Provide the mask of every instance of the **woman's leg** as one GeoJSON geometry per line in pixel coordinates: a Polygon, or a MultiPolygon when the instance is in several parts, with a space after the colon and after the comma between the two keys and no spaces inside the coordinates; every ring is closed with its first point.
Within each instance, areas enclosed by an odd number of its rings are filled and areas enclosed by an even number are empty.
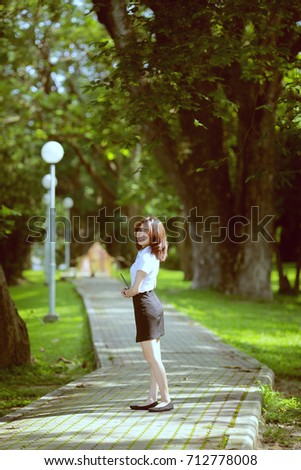
{"type": "Polygon", "coordinates": [[[151,370],[150,379],[150,383],[149,394],[147,400],[144,402],[139,404],[138,406],[147,406],[157,401],[157,399],[159,388],[156,378],[153,371],[152,367],[149,369],[151,370]]]}
{"type": "Polygon", "coordinates": [[[159,386],[161,397],[161,402],[159,406],[164,406],[170,402],[170,398],[168,388],[167,378],[165,369],[161,359],[160,340],[155,339],[141,342],[142,351],[146,360],[150,365],[151,369],[151,382],[150,393],[149,397],[153,398],[153,393],[159,386]]]}
{"type": "Polygon", "coordinates": [[[158,400],[157,399],[159,389],[157,381],[152,369],[151,367],[150,384],[149,395],[147,401],[147,403],[152,403],[158,400]]]}

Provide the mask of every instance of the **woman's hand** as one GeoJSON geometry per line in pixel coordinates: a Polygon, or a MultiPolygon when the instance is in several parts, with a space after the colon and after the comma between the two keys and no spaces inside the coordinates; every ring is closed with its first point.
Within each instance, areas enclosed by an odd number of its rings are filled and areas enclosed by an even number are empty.
{"type": "Polygon", "coordinates": [[[134,287],[130,287],[132,288],[124,288],[121,293],[123,297],[124,297],[128,298],[133,297],[139,293],[137,292],[136,292],[134,287]]]}
{"type": "Polygon", "coordinates": [[[127,298],[131,297],[130,293],[130,289],[126,288],[124,288],[121,293],[123,297],[127,298]]]}

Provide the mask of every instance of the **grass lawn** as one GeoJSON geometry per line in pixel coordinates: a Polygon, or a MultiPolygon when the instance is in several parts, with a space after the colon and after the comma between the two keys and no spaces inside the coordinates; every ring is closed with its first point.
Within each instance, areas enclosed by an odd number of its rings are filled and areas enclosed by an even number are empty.
{"type": "Polygon", "coordinates": [[[17,307],[20,316],[25,320],[30,338],[31,350],[33,365],[29,366],[16,367],[8,370],[2,368],[0,376],[0,416],[6,414],[13,409],[27,404],[66,383],[93,370],[94,366],[94,359],[87,316],[81,299],[72,284],[68,282],[57,280],[56,287],[56,310],[59,315],[59,321],[52,323],[44,323],[43,318],[48,312],[48,288],[44,283],[44,273],[36,271],[28,271],[24,273],[25,281],[22,285],[9,288],[11,296],[17,307]]]}
{"type": "MultiPolygon", "coordinates": [[[[203,291],[191,289],[190,282],[184,282],[182,272],[161,270],[159,275],[157,292],[163,301],[171,303],[178,309],[191,317],[215,333],[226,342],[254,357],[268,366],[279,376],[301,377],[301,297],[280,296],[276,294],[273,302],[263,302],[246,300],[238,297],[234,298],[209,290],[203,291]]],[[[273,279],[274,288],[276,288],[275,273],[273,279]]]]}

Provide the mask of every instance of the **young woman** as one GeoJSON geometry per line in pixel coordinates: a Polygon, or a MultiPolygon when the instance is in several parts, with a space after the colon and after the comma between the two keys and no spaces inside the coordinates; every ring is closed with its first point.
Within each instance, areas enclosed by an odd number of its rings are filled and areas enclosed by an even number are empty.
{"type": "Polygon", "coordinates": [[[137,405],[131,405],[130,409],[137,410],[148,410],[151,412],[160,412],[171,411],[174,407],[169,395],[167,378],[165,369],[161,359],[160,342],[160,337],[164,335],[164,317],[163,308],[154,290],[156,286],[156,280],[159,270],[160,262],[165,260],[167,256],[167,243],[165,230],[162,223],[156,218],[150,217],[146,217],[135,224],[134,228],[135,232],[136,244],[138,251],[136,259],[130,270],[131,276],[131,287],[123,289],[122,294],[125,298],[132,297],[134,309],[136,326],[136,341],[141,344],[142,349],[145,360],[149,363],[151,371],[150,380],[150,388],[148,396],[145,402],[137,405]],[[156,398],[160,389],[161,402],[159,404],[156,398]]]}

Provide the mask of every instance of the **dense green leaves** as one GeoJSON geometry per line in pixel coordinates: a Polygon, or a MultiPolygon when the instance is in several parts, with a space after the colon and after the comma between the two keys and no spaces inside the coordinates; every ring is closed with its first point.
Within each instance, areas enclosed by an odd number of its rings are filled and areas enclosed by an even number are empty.
{"type": "MultiPolygon", "coordinates": [[[[39,156],[41,147],[48,139],[60,140],[65,150],[64,160],[57,166],[58,197],[72,196],[75,202],[72,214],[82,216],[83,230],[88,228],[87,215],[95,215],[103,205],[112,211],[121,204],[123,212],[129,215],[138,212],[177,215],[195,203],[206,214],[209,202],[214,211],[221,210],[226,217],[238,208],[244,213],[241,204],[247,197],[242,193],[249,187],[261,197],[257,183],[270,171],[260,159],[250,163],[247,149],[257,154],[271,147],[266,141],[275,119],[277,158],[286,163],[277,166],[280,183],[286,181],[298,168],[298,160],[292,164],[292,153],[298,159],[300,115],[299,100],[299,70],[300,30],[298,2],[252,2],[241,0],[235,2],[171,1],[148,0],[136,3],[119,1],[124,7],[125,34],[120,37],[115,29],[124,25],[111,25],[107,31],[97,18],[107,25],[108,2],[27,0],[20,5],[17,1],[7,1],[1,6],[2,24],[1,58],[4,65],[0,82],[2,139],[0,143],[2,173],[0,177],[1,189],[1,203],[20,212],[25,219],[45,210],[41,203],[43,192],[40,181],[48,169],[39,156]],[[218,203],[217,189],[223,184],[220,197],[234,201],[234,207],[226,207],[223,201],[218,203]],[[212,200],[205,201],[203,196],[210,191],[212,200]]],[[[87,248],[84,244],[76,246],[79,253],[87,248]]],[[[279,203],[279,211],[285,211],[285,205],[279,203]]],[[[23,227],[21,244],[26,231],[23,227]]]]}
{"type": "MultiPolygon", "coordinates": [[[[115,45],[106,44],[106,58],[110,57],[114,66],[106,80],[110,90],[124,90],[126,119],[139,127],[143,141],[154,144],[151,151],[176,189],[187,213],[195,205],[203,214],[230,220],[232,215],[249,219],[252,206],[259,206],[262,214],[275,214],[274,183],[277,161],[275,123],[277,110],[285,85],[283,80],[290,70],[296,70],[299,64],[297,53],[301,50],[300,31],[300,10],[298,1],[292,1],[289,6],[284,2],[250,2],[239,0],[235,2],[175,1],[144,0],[133,10],[129,10],[128,3],[121,0],[93,0],[100,23],[105,25],[115,45]],[[113,6],[119,10],[118,18],[112,14],[113,6]]],[[[205,248],[195,245],[195,286],[220,287],[228,292],[238,290],[241,294],[248,285],[255,295],[270,298],[271,247],[263,242],[262,248],[254,243],[241,245],[229,244],[223,252],[210,244],[205,248]],[[261,283],[256,273],[260,264],[263,269],[261,283]],[[217,269],[216,259],[224,260],[224,265],[217,269]],[[206,264],[206,274],[202,268],[206,264]],[[232,273],[228,267],[234,266],[232,273]],[[212,255],[207,256],[210,248],[212,255]]],[[[95,85],[95,89],[104,85],[100,80],[95,85]]]]}

